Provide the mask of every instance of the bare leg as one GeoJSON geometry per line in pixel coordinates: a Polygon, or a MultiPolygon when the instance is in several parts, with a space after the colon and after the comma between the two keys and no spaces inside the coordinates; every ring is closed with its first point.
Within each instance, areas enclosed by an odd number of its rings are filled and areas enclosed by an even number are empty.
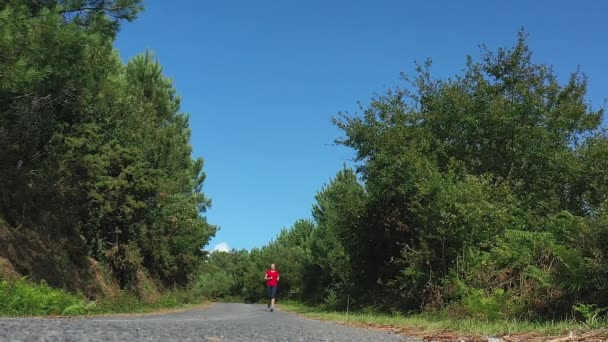
{"type": "Polygon", "coordinates": [[[274,308],[275,300],[275,298],[272,298],[271,301],[271,308],[274,308]]]}

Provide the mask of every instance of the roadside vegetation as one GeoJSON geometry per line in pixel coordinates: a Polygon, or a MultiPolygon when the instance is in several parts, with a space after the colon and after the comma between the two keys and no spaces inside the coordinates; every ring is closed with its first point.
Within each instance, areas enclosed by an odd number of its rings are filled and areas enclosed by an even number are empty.
{"type": "Polygon", "coordinates": [[[525,32],[520,32],[513,47],[492,51],[482,46],[480,57],[466,57],[463,71],[448,78],[434,78],[430,61],[416,65],[413,75],[404,75],[403,85],[386,91],[361,107],[360,113],[341,113],[332,120],[344,133],[336,142],[353,149],[356,156],[354,168],[345,167],[319,191],[312,207],[312,219],[299,220],[262,248],[213,254],[202,267],[207,270],[198,281],[208,284],[232,284],[221,288],[213,295],[242,295],[253,302],[261,298],[259,271],[274,261],[281,271],[281,297],[324,309],[314,314],[340,317],[347,307],[364,321],[395,319],[423,326],[486,332],[535,330],[546,334],[576,328],[591,330],[607,326],[608,302],[608,172],[608,135],[604,123],[604,109],[587,102],[588,80],[579,69],[562,81],[550,65],[535,63],[525,32]]]}
{"type": "MultiPolygon", "coordinates": [[[[591,326],[586,323],[573,319],[557,321],[549,321],[533,322],[525,320],[496,320],[492,321],[469,318],[454,318],[447,312],[428,312],[406,315],[397,312],[392,314],[384,312],[376,312],[369,309],[352,312],[340,311],[320,305],[312,306],[293,301],[281,302],[280,308],[284,310],[306,316],[306,317],[362,327],[382,329],[400,333],[412,337],[422,338],[426,340],[443,341],[487,341],[487,337],[499,337],[507,341],[525,341],[529,340],[544,341],[559,340],[572,335],[580,340],[598,341],[608,339],[608,330],[597,325],[591,326]]],[[[608,326],[605,321],[598,325],[608,326]]]]}
{"type": "Polygon", "coordinates": [[[204,215],[211,203],[201,190],[205,179],[202,158],[193,158],[188,114],[181,111],[177,90],[152,52],[148,51],[123,62],[113,44],[122,24],[135,20],[143,7],[143,0],[39,0],[10,0],[0,2],[0,173],[0,315],[79,314],[102,311],[127,311],[175,305],[184,301],[178,293],[187,292],[198,268],[205,257],[204,247],[216,232],[216,227],[208,223],[204,215]]]}
{"type": "Polygon", "coordinates": [[[0,316],[22,317],[41,316],[70,316],[116,314],[151,313],[171,309],[180,309],[204,306],[210,302],[191,291],[181,289],[166,291],[155,298],[142,299],[134,293],[129,291],[121,291],[113,296],[91,300],[79,293],[74,293],[50,287],[47,283],[36,284],[24,279],[10,280],[0,280],[0,316]]]}
{"type": "Polygon", "coordinates": [[[466,56],[462,71],[444,79],[434,76],[431,60],[415,65],[414,72],[403,75],[403,83],[363,103],[358,113],[338,113],[332,121],[343,133],[335,142],[352,149],[356,158],[352,167],[343,167],[315,196],[310,218],[298,220],[263,247],[250,250],[208,253],[203,250],[218,229],[204,217],[211,203],[202,190],[205,179],[202,158],[193,158],[188,114],[182,112],[177,90],[152,52],[147,51],[123,63],[113,45],[121,25],[136,19],[142,8],[142,0],[0,1],[0,230],[0,315],[74,315],[116,312],[143,312],[211,299],[257,302],[264,298],[263,269],[275,262],[281,271],[280,298],[304,304],[289,304],[293,310],[341,320],[346,307],[351,321],[491,333],[534,330],[546,334],[572,329],[592,330],[608,326],[608,136],[604,124],[604,108],[587,101],[588,77],[579,70],[561,78],[551,65],[537,63],[522,31],[512,47],[491,50],[482,46],[479,56],[466,56]]]}

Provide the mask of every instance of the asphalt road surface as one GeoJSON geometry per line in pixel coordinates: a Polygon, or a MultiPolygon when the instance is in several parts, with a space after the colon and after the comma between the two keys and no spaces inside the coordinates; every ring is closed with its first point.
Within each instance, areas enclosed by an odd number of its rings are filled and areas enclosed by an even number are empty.
{"type": "Polygon", "coordinates": [[[0,318],[0,341],[414,341],[403,336],[391,334],[387,332],[352,327],[313,320],[276,310],[271,314],[264,305],[240,304],[215,304],[208,308],[191,310],[176,313],[142,316],[112,316],[62,319],[36,318],[0,318]]]}

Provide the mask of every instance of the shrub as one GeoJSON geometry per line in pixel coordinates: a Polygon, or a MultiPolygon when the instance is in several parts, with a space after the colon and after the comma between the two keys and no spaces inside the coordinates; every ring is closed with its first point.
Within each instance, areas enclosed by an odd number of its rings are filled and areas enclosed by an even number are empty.
{"type": "Polygon", "coordinates": [[[234,281],[232,276],[227,274],[225,271],[219,271],[215,273],[205,273],[200,275],[194,288],[194,293],[205,298],[212,299],[223,297],[230,294],[230,290],[234,281]]]}
{"type": "Polygon", "coordinates": [[[14,281],[0,280],[0,315],[21,316],[56,315],[77,315],[86,313],[90,307],[88,302],[82,296],[68,293],[62,290],[54,289],[49,286],[46,283],[34,284],[30,282],[25,277],[14,281]]]}

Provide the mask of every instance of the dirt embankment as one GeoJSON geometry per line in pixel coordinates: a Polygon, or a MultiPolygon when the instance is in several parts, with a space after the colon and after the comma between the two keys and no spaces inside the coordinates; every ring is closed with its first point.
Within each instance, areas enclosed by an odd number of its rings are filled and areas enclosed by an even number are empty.
{"type": "Polygon", "coordinates": [[[33,281],[37,282],[44,281],[53,287],[82,292],[87,296],[91,298],[112,294],[117,288],[105,270],[94,260],[87,256],[83,243],[77,239],[54,239],[41,233],[25,228],[18,229],[11,227],[0,220],[0,278],[11,279],[27,276],[33,281]]]}

